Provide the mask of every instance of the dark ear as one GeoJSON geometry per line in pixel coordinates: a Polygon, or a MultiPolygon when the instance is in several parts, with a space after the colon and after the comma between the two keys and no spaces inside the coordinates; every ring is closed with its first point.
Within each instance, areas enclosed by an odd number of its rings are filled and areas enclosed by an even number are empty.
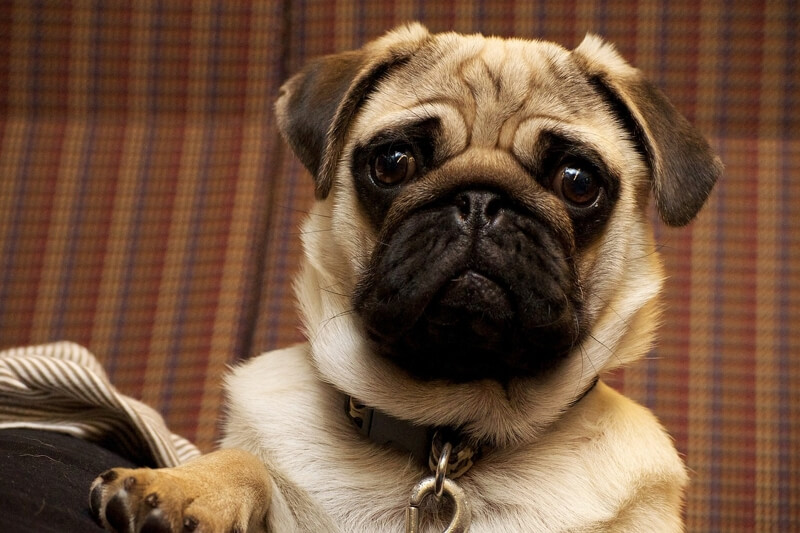
{"type": "Polygon", "coordinates": [[[351,83],[361,69],[364,62],[364,55],[360,50],[320,58],[311,62],[299,73],[294,76],[282,86],[279,98],[276,103],[276,111],[281,132],[298,158],[316,179],[318,175],[326,145],[328,131],[339,106],[351,83]]]}
{"type": "Polygon", "coordinates": [[[358,110],[381,79],[393,68],[405,62],[430,35],[419,23],[401,27],[366,45],[362,49],[323,57],[313,61],[283,85],[275,107],[280,131],[297,156],[314,177],[317,198],[323,199],[329,194],[350,125],[358,110]]]}
{"type": "Polygon", "coordinates": [[[652,188],[658,210],[665,223],[674,226],[683,226],[691,221],[706,201],[716,181],[724,170],[722,164],[705,139],[668,100],[660,90],[643,78],[640,72],[626,63],[611,45],[604,43],[600,38],[589,35],[573,53],[578,64],[586,73],[590,81],[605,97],[632,135],[646,157],[652,173],[652,188]]]}

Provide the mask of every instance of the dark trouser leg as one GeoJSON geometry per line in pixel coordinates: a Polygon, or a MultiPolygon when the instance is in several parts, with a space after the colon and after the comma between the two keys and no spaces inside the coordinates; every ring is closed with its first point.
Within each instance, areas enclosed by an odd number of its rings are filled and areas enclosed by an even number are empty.
{"type": "Polygon", "coordinates": [[[120,466],[127,467],[140,466],[103,447],[87,441],[53,432],[23,429],[0,430],[0,531],[9,533],[24,532],[54,532],[62,533],[103,531],[90,516],[88,508],[89,487],[94,478],[107,469],[120,466]]]}

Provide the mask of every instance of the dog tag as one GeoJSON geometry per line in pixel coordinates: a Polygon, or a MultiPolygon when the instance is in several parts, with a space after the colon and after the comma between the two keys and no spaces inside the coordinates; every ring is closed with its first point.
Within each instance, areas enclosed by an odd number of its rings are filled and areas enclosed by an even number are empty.
{"type": "MultiPolygon", "coordinates": [[[[449,524],[443,533],[462,533],[467,532],[471,521],[471,509],[463,489],[454,481],[445,477],[441,481],[441,493],[452,499],[454,503],[454,511],[449,524]]],[[[435,497],[437,489],[436,477],[432,476],[422,479],[412,490],[409,506],[406,510],[406,533],[419,533],[420,506],[425,498],[432,495],[435,497]]]]}

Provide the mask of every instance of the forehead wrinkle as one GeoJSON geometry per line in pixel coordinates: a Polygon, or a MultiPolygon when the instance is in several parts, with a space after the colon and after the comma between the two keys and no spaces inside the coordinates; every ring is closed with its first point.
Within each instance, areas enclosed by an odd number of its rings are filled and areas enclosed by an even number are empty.
{"type": "Polygon", "coordinates": [[[565,50],[560,46],[542,42],[508,41],[491,38],[486,39],[458,38],[452,37],[433,40],[413,61],[399,68],[389,77],[381,82],[391,90],[378,92],[372,97],[381,101],[382,115],[389,109],[412,111],[429,106],[445,105],[460,116],[466,131],[468,145],[513,150],[514,134],[519,125],[535,115],[566,122],[565,117],[587,118],[587,110],[578,105],[580,99],[568,93],[575,91],[582,94],[585,89],[572,71],[570,62],[563,57],[565,50]],[[420,76],[421,71],[433,74],[420,76]]]}
{"type": "Polygon", "coordinates": [[[416,56],[415,61],[399,68],[385,83],[392,86],[391,94],[395,95],[394,107],[417,107],[446,100],[461,116],[471,144],[488,147],[506,146],[508,136],[504,130],[514,129],[506,127],[506,122],[517,123],[516,115],[533,99],[533,92],[549,93],[544,80],[552,77],[547,59],[563,48],[549,47],[544,43],[520,41],[505,41],[501,39],[465,37],[446,34],[432,42],[416,56]],[[438,75],[418,77],[420,70],[438,75]],[[543,72],[543,76],[537,76],[537,71],[543,72]]]}
{"type": "Polygon", "coordinates": [[[495,39],[487,39],[477,53],[463,59],[458,67],[459,76],[468,88],[474,107],[474,121],[472,125],[472,144],[484,147],[496,147],[502,144],[502,132],[507,121],[516,115],[530,97],[530,85],[522,81],[531,76],[526,62],[517,62],[507,42],[495,39]]]}

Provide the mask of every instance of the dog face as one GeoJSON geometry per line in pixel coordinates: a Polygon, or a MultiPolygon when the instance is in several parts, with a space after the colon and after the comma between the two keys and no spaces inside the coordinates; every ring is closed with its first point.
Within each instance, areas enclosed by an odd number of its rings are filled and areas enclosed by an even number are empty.
{"type": "Polygon", "coordinates": [[[662,274],[649,227],[646,205],[651,194],[664,222],[682,226],[698,213],[722,168],[704,140],[670,104],[608,45],[591,36],[572,52],[551,43],[447,34],[430,35],[421,25],[402,27],[357,51],[319,59],[285,84],[276,106],[282,133],[315,179],[318,202],[304,227],[306,262],[295,284],[314,363],[323,378],[343,391],[393,415],[423,424],[458,426],[475,437],[501,444],[533,435],[557,417],[603,371],[640,357],[649,349],[657,319],[662,274]]]}

